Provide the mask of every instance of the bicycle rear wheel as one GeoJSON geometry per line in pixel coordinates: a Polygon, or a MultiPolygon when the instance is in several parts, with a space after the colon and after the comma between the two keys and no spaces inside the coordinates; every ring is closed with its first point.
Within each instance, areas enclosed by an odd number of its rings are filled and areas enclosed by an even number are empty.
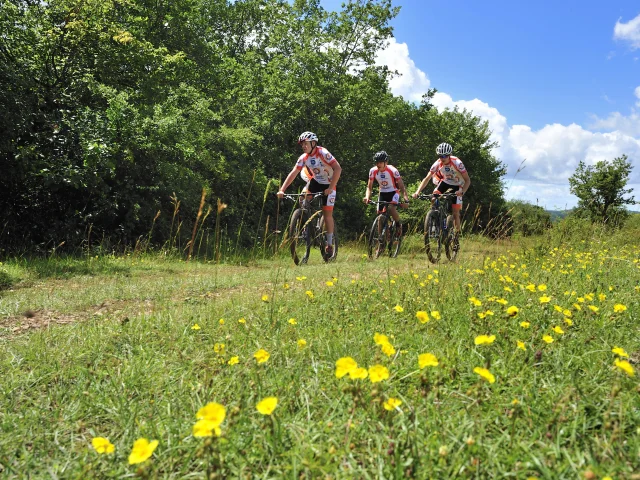
{"type": "Polygon", "coordinates": [[[380,214],[375,218],[370,231],[368,245],[368,255],[370,259],[378,258],[385,250],[387,243],[387,219],[385,215],[380,214]]]}
{"type": "Polygon", "coordinates": [[[424,230],[425,250],[429,260],[433,263],[436,263],[440,260],[442,244],[441,239],[441,228],[439,211],[434,210],[430,210],[425,219],[424,230]]]}
{"type": "Polygon", "coordinates": [[[394,221],[391,226],[390,231],[391,241],[389,247],[389,256],[392,258],[396,258],[399,252],[402,241],[402,236],[401,225],[394,221]]]}
{"type": "Polygon", "coordinates": [[[459,242],[459,236],[455,228],[455,227],[452,215],[447,216],[447,239],[445,243],[445,251],[447,258],[451,261],[455,260],[459,252],[460,247],[459,242]]]}
{"type": "Polygon", "coordinates": [[[296,209],[292,216],[289,229],[290,249],[293,260],[296,265],[307,263],[309,257],[311,245],[311,238],[309,234],[310,225],[307,224],[308,217],[303,209],[296,209]]]}

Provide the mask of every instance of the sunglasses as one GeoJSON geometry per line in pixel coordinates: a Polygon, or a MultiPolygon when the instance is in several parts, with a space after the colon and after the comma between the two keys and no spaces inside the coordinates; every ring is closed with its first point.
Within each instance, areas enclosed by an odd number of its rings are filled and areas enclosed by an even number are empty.
{"type": "Polygon", "coordinates": [[[449,157],[449,155],[439,155],[439,158],[443,159],[449,157]]]}

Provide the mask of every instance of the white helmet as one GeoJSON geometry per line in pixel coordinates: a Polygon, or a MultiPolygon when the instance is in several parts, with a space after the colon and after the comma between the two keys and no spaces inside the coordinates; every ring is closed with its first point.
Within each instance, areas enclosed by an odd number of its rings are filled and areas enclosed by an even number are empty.
{"type": "Polygon", "coordinates": [[[441,143],[436,149],[436,153],[439,155],[451,155],[453,150],[452,146],[450,144],[446,143],[441,143]]]}
{"type": "Polygon", "coordinates": [[[308,131],[301,133],[298,139],[298,144],[299,144],[305,141],[318,141],[318,138],[316,134],[312,132],[308,131]]]}

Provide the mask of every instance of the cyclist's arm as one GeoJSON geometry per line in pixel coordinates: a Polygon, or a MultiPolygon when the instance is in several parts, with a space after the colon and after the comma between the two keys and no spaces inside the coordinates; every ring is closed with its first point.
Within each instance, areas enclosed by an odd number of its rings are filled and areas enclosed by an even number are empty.
{"type": "Polygon", "coordinates": [[[406,201],[404,202],[408,201],[408,198],[405,186],[401,178],[397,178],[397,184],[401,194],[402,194],[403,198],[406,201]]]}
{"type": "Polygon", "coordinates": [[[371,197],[373,185],[373,179],[369,179],[368,181],[364,202],[367,203],[369,202],[371,197]]]}
{"type": "Polygon", "coordinates": [[[461,187],[461,191],[462,195],[464,195],[470,186],[471,182],[470,178],[467,172],[461,172],[461,174],[463,178],[465,181],[464,185],[461,187]]]}
{"type": "Polygon", "coordinates": [[[336,188],[337,183],[340,177],[341,173],[342,170],[340,165],[336,159],[335,163],[332,163],[331,166],[333,169],[333,176],[328,189],[331,191],[335,190],[336,188]]]}
{"type": "Polygon", "coordinates": [[[425,178],[424,178],[416,191],[412,196],[417,197],[427,184],[433,175],[431,171],[429,171],[429,172],[425,178]]]}
{"type": "Polygon", "coordinates": [[[299,173],[299,169],[295,166],[288,175],[284,181],[278,193],[282,192],[283,193],[293,181],[299,173]]]}

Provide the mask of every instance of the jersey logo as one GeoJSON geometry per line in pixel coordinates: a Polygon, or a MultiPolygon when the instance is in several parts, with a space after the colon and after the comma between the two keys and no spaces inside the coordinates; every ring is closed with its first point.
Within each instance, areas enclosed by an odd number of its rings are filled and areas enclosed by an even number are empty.
{"type": "Polygon", "coordinates": [[[315,165],[315,159],[310,159],[310,161],[311,165],[315,165]]]}

